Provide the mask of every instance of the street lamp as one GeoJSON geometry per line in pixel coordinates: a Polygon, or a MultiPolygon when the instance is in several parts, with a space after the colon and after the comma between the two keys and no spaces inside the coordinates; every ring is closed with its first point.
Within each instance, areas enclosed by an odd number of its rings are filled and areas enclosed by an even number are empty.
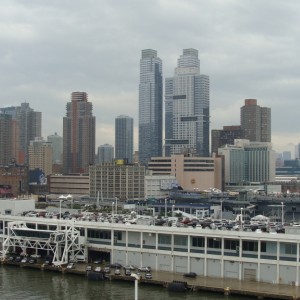
{"type": "Polygon", "coordinates": [[[167,216],[167,198],[165,198],[165,219],[167,216]]]}
{"type": "Polygon", "coordinates": [[[58,201],[60,202],[59,211],[59,219],[61,219],[62,203],[62,201],[63,201],[65,200],[61,199],[58,201]]]}
{"type": "Polygon", "coordinates": [[[281,203],[282,217],[282,226],[284,223],[284,204],[282,201],[281,203]]]}
{"type": "Polygon", "coordinates": [[[222,217],[223,203],[223,199],[221,199],[221,205],[220,218],[222,221],[223,215],[222,217]]]}
{"type": "Polygon", "coordinates": [[[133,299],[138,300],[138,281],[140,280],[140,276],[134,273],[132,275],[131,273],[131,278],[132,276],[135,280],[135,298],[133,299]]]}
{"type": "Polygon", "coordinates": [[[243,230],[243,208],[241,208],[241,230],[243,230]]]}

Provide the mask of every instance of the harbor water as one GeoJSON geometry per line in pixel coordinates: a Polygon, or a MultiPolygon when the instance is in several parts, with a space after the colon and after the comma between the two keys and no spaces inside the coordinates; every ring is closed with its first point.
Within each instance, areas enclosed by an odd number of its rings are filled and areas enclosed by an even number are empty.
{"type": "MultiPolygon", "coordinates": [[[[134,300],[134,282],[126,282],[114,280],[110,281],[92,281],[83,276],[71,274],[62,274],[58,272],[44,271],[34,269],[22,268],[18,266],[10,266],[0,265],[0,299],[4,300],[8,299],[19,300],[17,299],[36,300],[64,299],[81,300],[94,300],[98,299],[105,300],[134,300]]],[[[203,292],[170,292],[165,288],[153,285],[141,283],[138,287],[138,300],[147,300],[151,299],[160,300],[180,299],[189,300],[195,299],[200,300],[250,300],[255,298],[236,296],[224,296],[223,294],[203,292]]]]}

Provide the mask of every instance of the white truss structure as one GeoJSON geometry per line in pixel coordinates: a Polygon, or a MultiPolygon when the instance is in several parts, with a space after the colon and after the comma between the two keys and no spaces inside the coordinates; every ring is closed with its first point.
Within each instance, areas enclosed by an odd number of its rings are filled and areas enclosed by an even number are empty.
{"type": "Polygon", "coordinates": [[[74,223],[63,223],[64,228],[61,230],[59,224],[57,227],[57,231],[27,228],[26,222],[19,221],[21,222],[8,222],[7,235],[3,242],[2,259],[4,259],[8,253],[17,247],[21,248],[23,254],[26,254],[28,248],[33,249],[37,252],[39,250],[46,250],[49,255],[53,256],[52,264],[57,265],[67,264],[71,258],[75,260],[77,255],[85,255],[84,247],[79,244],[79,240],[80,232],[74,227],[74,223]]]}

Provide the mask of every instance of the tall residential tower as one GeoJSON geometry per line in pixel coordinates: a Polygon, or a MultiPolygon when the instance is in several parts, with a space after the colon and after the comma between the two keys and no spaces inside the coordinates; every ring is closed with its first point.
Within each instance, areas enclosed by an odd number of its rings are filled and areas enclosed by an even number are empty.
{"type": "Polygon", "coordinates": [[[198,58],[198,51],[194,49],[184,49],[182,54],[178,60],[178,64],[176,69],[172,78],[166,78],[165,83],[165,155],[169,156],[173,154],[183,154],[188,153],[199,156],[209,156],[209,124],[210,120],[209,109],[209,77],[206,75],[200,75],[200,62],[198,58]]]}
{"type": "Polygon", "coordinates": [[[88,173],[90,165],[94,164],[95,156],[95,118],[92,113],[92,103],[88,101],[88,96],[86,92],[73,92],[71,95],[71,102],[68,102],[66,106],[66,115],[63,119],[63,154],[64,174],[77,173],[88,173]]]}
{"type": "Polygon", "coordinates": [[[124,159],[127,163],[131,164],[133,161],[133,118],[126,116],[121,116],[123,115],[119,116],[115,119],[115,158],[118,159],[124,159]]]}
{"type": "Polygon", "coordinates": [[[271,142],[271,109],[266,107],[260,107],[257,103],[257,99],[245,99],[245,105],[241,109],[240,115],[241,121],[241,126],[243,133],[243,138],[251,141],[264,142],[271,142]]]}
{"type": "Polygon", "coordinates": [[[41,122],[42,116],[41,112],[37,112],[30,108],[29,103],[21,103],[21,106],[14,106],[2,108],[0,109],[2,113],[12,115],[12,122],[11,126],[12,134],[12,158],[16,163],[21,164],[28,164],[28,148],[30,141],[35,139],[37,137],[41,137],[41,122]]]}
{"type": "Polygon", "coordinates": [[[162,63],[161,59],[157,57],[157,50],[146,49],[142,51],[142,57],[140,61],[140,73],[139,96],[139,162],[143,165],[147,165],[147,164],[151,157],[160,156],[162,155],[162,123],[163,111],[162,88],[162,63]]]}

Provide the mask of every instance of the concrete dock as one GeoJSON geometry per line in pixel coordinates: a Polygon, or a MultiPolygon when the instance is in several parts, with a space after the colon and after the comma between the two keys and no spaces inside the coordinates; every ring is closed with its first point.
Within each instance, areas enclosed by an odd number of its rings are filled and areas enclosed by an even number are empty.
{"type": "MultiPolygon", "coordinates": [[[[257,297],[259,299],[271,298],[274,299],[291,299],[293,300],[300,299],[300,287],[288,285],[265,283],[253,281],[242,281],[234,279],[227,279],[208,277],[198,276],[195,278],[189,278],[185,277],[181,274],[161,271],[152,271],[152,279],[145,279],[143,273],[140,282],[146,284],[158,285],[166,287],[174,281],[186,283],[188,291],[194,292],[207,291],[221,293],[225,295],[240,295],[257,297]]],[[[25,268],[33,268],[46,271],[56,271],[66,274],[70,274],[83,276],[87,276],[86,268],[87,264],[83,263],[77,263],[74,269],[68,269],[64,267],[60,268],[54,267],[44,266],[40,264],[27,264],[8,262],[2,262],[2,264],[9,265],[18,265],[25,268]]],[[[123,269],[121,272],[122,275],[114,275],[114,269],[111,269],[110,274],[107,274],[109,280],[119,280],[134,281],[134,278],[130,276],[125,276],[123,269]]]]}

